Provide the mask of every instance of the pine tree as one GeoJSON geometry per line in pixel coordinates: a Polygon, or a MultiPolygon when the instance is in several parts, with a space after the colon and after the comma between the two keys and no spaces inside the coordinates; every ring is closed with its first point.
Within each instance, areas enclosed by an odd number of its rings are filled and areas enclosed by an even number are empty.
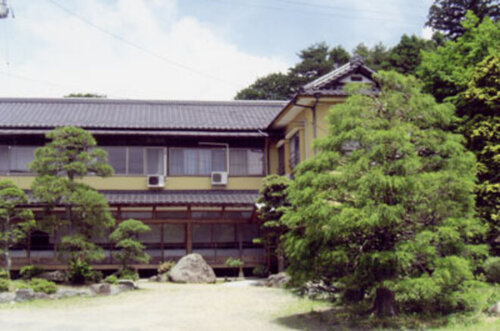
{"type": "Polygon", "coordinates": [[[139,234],[150,231],[150,227],[138,220],[130,219],[120,223],[115,230],[111,233],[110,238],[116,245],[116,247],[121,250],[115,254],[115,258],[122,264],[122,272],[125,271],[131,270],[131,264],[135,262],[146,263],[150,260],[150,256],[144,252],[145,246],[136,238],[139,234]]]}
{"type": "Polygon", "coordinates": [[[28,204],[28,199],[24,191],[17,187],[12,181],[2,180],[0,183],[0,251],[4,258],[4,268],[10,279],[11,259],[9,249],[24,239],[32,228],[35,226],[34,216],[31,210],[23,207],[28,204]]]}
{"type": "Polygon", "coordinates": [[[397,314],[398,308],[416,311],[427,304],[428,308],[446,312],[466,308],[464,296],[473,282],[473,271],[488,254],[487,245],[474,244],[484,236],[486,229],[474,216],[474,204],[475,158],[463,146],[464,138],[444,130],[455,120],[453,106],[449,104],[437,104],[432,96],[422,93],[420,83],[412,77],[405,77],[394,72],[382,72],[376,77],[382,89],[378,97],[355,92],[345,102],[332,108],[328,119],[330,124],[329,135],[318,143],[320,154],[298,166],[288,196],[291,206],[283,217],[283,221],[290,229],[286,236],[285,248],[290,264],[288,270],[297,282],[315,279],[337,282],[347,295],[354,292],[360,299],[366,294],[375,294],[373,310],[380,316],[397,314]]]}
{"type": "Polygon", "coordinates": [[[48,133],[46,138],[50,140],[46,145],[35,150],[35,159],[29,167],[38,175],[32,185],[33,194],[41,202],[46,203],[46,213],[47,219],[53,227],[61,226],[61,220],[50,217],[53,213],[51,209],[58,205],[66,206],[65,221],[75,230],[74,234],[64,236],[61,240],[62,247],[70,254],[70,260],[74,261],[78,260],[88,263],[99,260],[103,258],[102,249],[92,241],[103,236],[106,230],[114,225],[114,220],[109,211],[109,207],[104,197],[94,189],[78,180],[88,175],[95,175],[103,177],[110,176],[114,170],[106,163],[107,156],[105,151],[97,147],[96,141],[90,133],[80,128],[72,127],[59,127],[48,133]]]}

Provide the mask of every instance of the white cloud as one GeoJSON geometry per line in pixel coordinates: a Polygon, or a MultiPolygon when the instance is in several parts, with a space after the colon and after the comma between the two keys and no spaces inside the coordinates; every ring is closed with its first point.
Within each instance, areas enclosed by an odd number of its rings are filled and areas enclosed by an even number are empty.
{"type": "MultiPolygon", "coordinates": [[[[10,72],[13,76],[0,75],[0,96],[34,96],[59,97],[72,92],[94,92],[106,94],[110,97],[168,99],[231,99],[238,90],[248,85],[257,77],[271,72],[285,70],[290,64],[278,59],[247,54],[225,40],[209,27],[191,16],[179,17],[175,1],[119,0],[115,2],[88,0],[70,8],[92,22],[158,55],[152,56],[93,28],[74,17],[45,2],[32,3],[22,11],[18,10],[13,30],[18,33],[12,46],[23,50],[24,56],[12,60],[10,68],[0,65],[0,72],[10,72]],[[20,79],[19,76],[43,81],[44,83],[20,79]]],[[[62,5],[70,7],[69,3],[60,1],[62,5]]]]}

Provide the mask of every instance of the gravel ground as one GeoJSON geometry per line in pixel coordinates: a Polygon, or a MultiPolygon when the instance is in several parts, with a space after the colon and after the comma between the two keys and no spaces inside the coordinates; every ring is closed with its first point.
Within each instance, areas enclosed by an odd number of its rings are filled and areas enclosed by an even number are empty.
{"type": "Polygon", "coordinates": [[[210,285],[192,285],[140,282],[141,290],[113,296],[86,298],[74,298],[55,301],[42,301],[0,306],[0,330],[55,330],[59,331],[86,330],[249,330],[280,330],[301,329],[303,328],[289,323],[280,322],[295,314],[309,312],[316,303],[297,298],[284,290],[252,286],[251,282],[210,285]]]}

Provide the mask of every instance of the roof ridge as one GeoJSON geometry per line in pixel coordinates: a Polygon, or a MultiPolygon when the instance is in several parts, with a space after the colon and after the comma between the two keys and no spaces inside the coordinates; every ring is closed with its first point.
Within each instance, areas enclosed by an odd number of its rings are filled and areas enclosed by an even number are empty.
{"type": "Polygon", "coordinates": [[[183,105],[249,105],[282,105],[286,104],[287,100],[219,100],[221,101],[213,100],[181,100],[131,99],[119,99],[97,98],[40,98],[4,97],[0,97],[0,103],[49,103],[61,103],[76,104],[80,103],[109,104],[129,104],[176,105],[176,104],[183,105]]]}

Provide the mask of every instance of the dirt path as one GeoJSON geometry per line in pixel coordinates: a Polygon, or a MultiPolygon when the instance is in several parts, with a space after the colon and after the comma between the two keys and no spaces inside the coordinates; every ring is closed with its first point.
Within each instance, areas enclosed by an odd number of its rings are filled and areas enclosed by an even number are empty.
{"type": "Polygon", "coordinates": [[[56,301],[40,301],[0,307],[0,330],[56,330],[60,331],[81,330],[242,330],[280,330],[301,329],[301,327],[280,322],[290,316],[310,311],[314,308],[320,309],[321,304],[298,298],[283,290],[250,286],[190,285],[162,284],[145,282],[141,284],[142,290],[121,294],[117,296],[86,298],[75,298],[56,301]]]}

